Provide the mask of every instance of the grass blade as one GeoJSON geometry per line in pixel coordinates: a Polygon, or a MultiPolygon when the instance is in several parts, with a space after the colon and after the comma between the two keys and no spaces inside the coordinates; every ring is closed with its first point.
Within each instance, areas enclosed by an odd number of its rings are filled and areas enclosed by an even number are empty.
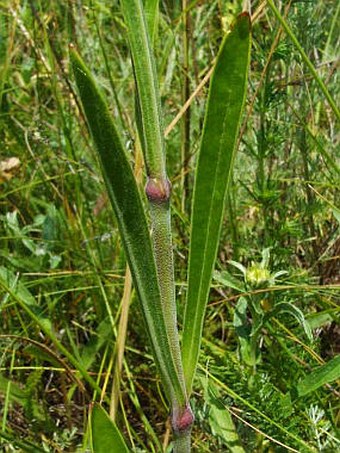
{"type": "Polygon", "coordinates": [[[68,360],[79,372],[91,387],[94,390],[100,393],[101,389],[100,387],[91,377],[84,366],[79,362],[77,360],[59,340],[53,331],[50,321],[42,315],[37,304],[36,303],[34,298],[24,285],[19,282],[17,284],[17,278],[9,271],[5,267],[0,267],[0,286],[26,313],[32,320],[51,341],[54,345],[68,360]]]}
{"type": "Polygon", "coordinates": [[[188,291],[184,322],[183,341],[183,361],[185,378],[188,392],[190,393],[199,353],[205,309],[209,293],[211,279],[217,252],[225,199],[236,151],[235,147],[240,125],[240,120],[245,100],[247,78],[250,56],[250,21],[248,13],[242,13],[237,19],[232,30],[223,41],[212,78],[196,174],[193,202],[189,264],[188,291]]]}
{"type": "Polygon", "coordinates": [[[314,391],[323,385],[334,381],[340,378],[340,356],[336,356],[325,364],[317,368],[308,375],[298,383],[297,388],[299,396],[304,396],[314,391]]]}
{"type": "Polygon", "coordinates": [[[149,231],[140,194],[131,168],[107,106],[91,74],[75,50],[71,49],[70,54],[77,85],[84,110],[96,148],[100,157],[102,171],[110,199],[115,212],[122,240],[133,279],[134,284],[137,290],[154,355],[155,360],[160,372],[168,399],[177,398],[184,402],[183,390],[178,378],[170,346],[162,310],[160,293],[149,231]]]}
{"type": "Polygon", "coordinates": [[[115,423],[111,420],[109,416],[101,406],[95,403],[91,415],[91,445],[93,453],[129,453],[129,450],[121,433],[115,423]]]}

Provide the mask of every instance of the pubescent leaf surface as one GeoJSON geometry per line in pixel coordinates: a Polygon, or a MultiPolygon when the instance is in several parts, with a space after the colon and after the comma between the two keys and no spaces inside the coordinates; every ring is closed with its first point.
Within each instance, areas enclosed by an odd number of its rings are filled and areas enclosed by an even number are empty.
{"type": "Polygon", "coordinates": [[[250,33],[250,19],[248,13],[242,13],[237,19],[231,31],[223,41],[217,60],[211,82],[202,138],[196,173],[193,201],[189,263],[188,290],[184,321],[183,342],[183,359],[185,379],[188,393],[190,393],[199,353],[205,310],[209,294],[210,284],[218,247],[226,194],[232,171],[241,117],[245,99],[250,53],[251,40],[250,33]]]}
{"type": "Polygon", "coordinates": [[[80,96],[87,121],[100,158],[101,167],[106,186],[117,220],[120,233],[133,279],[139,298],[148,333],[153,350],[155,361],[160,372],[167,396],[171,401],[174,397],[180,401],[184,401],[183,390],[178,378],[166,331],[164,318],[161,303],[160,291],[157,279],[156,269],[147,222],[142,201],[132,170],[107,106],[90,72],[76,51],[71,47],[70,54],[71,60],[80,96]]]}

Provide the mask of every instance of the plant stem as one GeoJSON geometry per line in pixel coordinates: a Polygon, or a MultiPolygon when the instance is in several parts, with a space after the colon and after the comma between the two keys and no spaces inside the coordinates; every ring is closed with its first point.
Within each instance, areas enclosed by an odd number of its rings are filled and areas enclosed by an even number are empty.
{"type": "MultiPolygon", "coordinates": [[[[181,175],[182,197],[182,212],[186,211],[187,200],[189,187],[189,178],[186,169],[188,163],[190,152],[190,106],[185,112],[183,116],[182,131],[182,164],[181,175]]],[[[189,62],[189,51],[190,29],[190,14],[187,10],[187,0],[182,0],[183,22],[183,78],[182,101],[183,106],[189,98],[190,94],[189,62]]]]}
{"type": "Polygon", "coordinates": [[[193,414],[189,405],[188,405],[183,409],[174,409],[172,415],[172,426],[174,434],[174,446],[173,453],[190,453],[191,449],[191,431],[194,420],[193,414]]]}
{"type": "Polygon", "coordinates": [[[189,431],[182,435],[175,437],[174,442],[173,453],[190,453],[191,449],[191,430],[189,430],[189,431]]]}
{"type": "MultiPolygon", "coordinates": [[[[183,384],[183,395],[185,395],[184,380],[178,334],[177,325],[177,318],[175,294],[173,257],[171,227],[170,204],[171,185],[169,181],[161,181],[153,178],[149,178],[145,189],[149,201],[152,225],[152,240],[162,301],[163,310],[167,332],[180,382],[183,384]]],[[[179,404],[183,408],[186,403],[186,396],[172,405],[179,404]]]]}
{"type": "Polygon", "coordinates": [[[131,298],[132,280],[131,274],[128,264],[126,267],[124,289],[123,296],[121,302],[121,314],[119,322],[115,352],[115,361],[114,372],[110,404],[110,417],[114,422],[116,418],[120,394],[120,388],[121,372],[123,363],[128,320],[129,308],[131,298]]]}
{"type": "Polygon", "coordinates": [[[121,0],[121,6],[127,28],[134,71],[137,88],[137,92],[139,104],[141,125],[143,136],[141,140],[147,173],[151,178],[166,179],[165,164],[165,158],[163,132],[161,121],[161,108],[157,76],[156,68],[145,18],[143,4],[141,0],[121,0]]]}
{"type": "MultiPolygon", "coordinates": [[[[173,361],[179,385],[178,389],[168,388],[168,397],[173,415],[173,428],[176,435],[176,427],[181,425],[181,419],[190,409],[187,404],[187,398],[185,386],[177,326],[173,257],[170,210],[170,202],[171,186],[167,177],[164,136],[162,121],[161,107],[156,67],[148,32],[142,0],[121,0],[123,15],[127,26],[137,91],[137,101],[140,139],[142,144],[145,165],[148,179],[145,190],[149,203],[152,225],[152,240],[161,300],[161,304],[167,339],[170,346],[171,356],[168,360],[173,361]]],[[[192,415],[190,425],[193,421],[192,415]]]]}

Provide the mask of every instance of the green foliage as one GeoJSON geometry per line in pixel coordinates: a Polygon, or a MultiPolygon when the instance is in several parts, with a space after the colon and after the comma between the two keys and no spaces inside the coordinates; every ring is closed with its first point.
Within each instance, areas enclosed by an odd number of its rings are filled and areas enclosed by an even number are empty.
{"type": "Polygon", "coordinates": [[[37,372],[31,374],[26,382],[26,387],[23,389],[15,382],[5,377],[0,375],[0,386],[1,392],[5,394],[9,389],[8,396],[10,403],[17,403],[23,407],[25,411],[25,416],[29,419],[34,419],[40,422],[46,422],[46,413],[40,405],[36,400],[37,392],[37,384],[42,373],[41,370],[37,370],[37,372]]]}
{"type": "Polygon", "coordinates": [[[208,419],[213,435],[219,438],[223,446],[228,447],[232,453],[245,453],[238,435],[231,415],[228,408],[224,405],[219,396],[218,386],[213,381],[206,378],[201,380],[204,391],[204,399],[209,409],[208,419]]]}
{"type": "Polygon", "coordinates": [[[130,267],[139,296],[145,321],[148,328],[148,333],[155,355],[160,372],[164,380],[168,397],[173,399],[173,395],[183,399],[181,386],[175,368],[175,364],[171,361],[172,356],[168,338],[167,338],[155,265],[148,229],[140,195],[130,166],[104,100],[98,90],[92,77],[76,51],[72,49],[71,54],[72,63],[86,117],[101,160],[103,174],[112,205],[114,209],[130,267]]]}
{"type": "MultiPolygon", "coordinates": [[[[237,434],[245,451],[338,451],[338,405],[337,358],[339,354],[339,259],[339,167],[336,117],[320,85],[321,79],[335,104],[339,106],[337,66],[339,1],[316,1],[273,2],[314,68],[316,75],[267,3],[252,1],[252,56],[246,107],[240,134],[240,143],[226,200],[221,233],[206,312],[198,371],[191,403],[196,419],[192,432],[194,450],[202,452],[227,451],[229,436],[237,434]],[[241,298],[246,302],[244,325],[250,332],[253,326],[252,306],[262,308],[264,319],[279,305],[288,303],[300,310],[314,337],[310,343],[302,324],[287,311],[276,312],[260,327],[256,344],[257,366],[248,366],[240,359],[241,345],[233,319],[241,298]],[[267,264],[262,267],[264,249],[271,251],[267,264]],[[229,433],[219,431],[221,418],[229,433]],[[311,390],[299,396],[299,388],[311,390]],[[282,269],[287,273],[274,278],[282,269]],[[250,271],[246,280],[242,270],[250,271]]],[[[69,61],[69,42],[75,43],[102,92],[129,161],[143,180],[137,131],[133,73],[126,26],[119,3],[106,0],[68,2],[53,1],[0,2],[0,255],[1,277],[0,300],[1,331],[0,342],[0,450],[6,453],[14,451],[84,452],[90,449],[89,404],[101,398],[103,409],[110,411],[115,344],[123,342],[118,330],[125,279],[126,256],[119,235],[118,224],[105,198],[99,160],[87,129],[69,61]],[[20,160],[17,168],[3,170],[12,156],[20,160]],[[49,415],[49,423],[40,422],[38,415],[49,415]]],[[[184,105],[183,80],[187,76],[190,96],[211,68],[223,38],[245,2],[187,2],[186,14],[181,11],[181,2],[160,1],[153,42],[164,127],[169,125],[184,105]],[[188,66],[184,57],[184,15],[188,20],[188,66]]],[[[136,294],[132,291],[122,372],[119,381],[121,390],[116,424],[133,452],[171,452],[166,421],[169,410],[151,355],[136,294]]],[[[190,238],[190,205],[208,91],[207,83],[195,94],[188,110],[168,132],[165,140],[168,176],[172,184],[172,225],[177,307],[181,330],[187,289],[186,278],[190,238]],[[182,125],[189,117],[188,158],[181,160],[182,125]],[[183,172],[188,180],[184,198],[182,179],[183,172]]],[[[145,0],[143,5],[152,12],[150,25],[156,2],[145,0]]]]}
{"type": "Polygon", "coordinates": [[[105,453],[109,452],[116,453],[128,453],[129,451],[118,429],[107,413],[97,404],[92,408],[91,419],[91,444],[93,453],[105,453]]]}
{"type": "Polygon", "coordinates": [[[237,19],[230,33],[226,37],[222,44],[212,78],[205,118],[199,157],[196,171],[192,213],[188,278],[188,292],[185,310],[183,333],[183,355],[184,371],[187,388],[190,395],[198,358],[205,310],[210,288],[210,284],[218,247],[226,194],[231,176],[236,152],[236,144],[242,111],[245,100],[251,41],[250,34],[250,20],[248,14],[242,14],[237,19]]]}
{"type": "Polygon", "coordinates": [[[312,372],[298,383],[297,389],[299,396],[303,396],[315,390],[321,386],[332,382],[340,378],[340,356],[337,356],[325,364],[312,371],[312,372]]]}
{"type": "Polygon", "coordinates": [[[313,337],[311,329],[300,309],[290,302],[282,301],[272,302],[269,297],[262,297],[262,293],[256,295],[256,290],[263,289],[270,287],[274,290],[281,287],[276,285],[276,279],[288,273],[283,270],[271,273],[268,267],[270,258],[270,249],[266,249],[262,251],[262,259],[260,263],[252,263],[247,269],[240,263],[231,260],[228,262],[241,271],[243,275],[244,283],[240,281],[226,272],[222,273],[215,273],[215,280],[229,287],[241,292],[250,292],[247,300],[244,296],[240,297],[235,307],[233,324],[240,343],[240,350],[241,356],[245,363],[250,366],[255,366],[260,359],[258,351],[258,342],[261,331],[272,318],[281,314],[286,313],[294,317],[302,327],[309,341],[313,341],[313,337]],[[250,294],[254,290],[255,294],[250,294]]]}

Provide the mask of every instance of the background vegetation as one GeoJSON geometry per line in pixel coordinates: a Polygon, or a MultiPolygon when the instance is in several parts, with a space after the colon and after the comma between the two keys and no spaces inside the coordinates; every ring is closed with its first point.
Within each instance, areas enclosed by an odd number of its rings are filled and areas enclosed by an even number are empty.
{"type": "MultiPolygon", "coordinates": [[[[111,401],[112,371],[117,363],[117,345],[126,346],[122,367],[117,422],[135,451],[162,451],[168,447],[170,427],[163,424],[167,411],[133,292],[126,336],[118,326],[126,293],[126,265],[113,214],[108,204],[95,153],[82,116],[69,65],[68,44],[74,42],[106,93],[119,127],[122,118],[130,130],[122,135],[142,187],[144,183],[134,121],[133,76],[119,2],[106,0],[0,1],[0,303],[1,319],[0,346],[0,451],[86,451],[88,440],[87,424],[89,404],[93,399],[111,401]],[[80,365],[99,385],[97,392],[79,376],[80,365]],[[55,336],[47,335],[51,325],[55,336]]],[[[242,451],[230,445],[233,433],[229,412],[246,452],[333,451],[338,450],[339,394],[334,378],[339,377],[339,252],[339,177],[336,117],[313,75],[265,2],[254,1],[252,65],[247,105],[226,213],[216,270],[206,318],[203,344],[193,406],[196,418],[193,434],[194,452],[242,451]],[[254,326],[256,313],[260,313],[261,325],[254,344],[255,363],[247,361],[242,329],[254,326]],[[302,310],[307,321],[275,308],[282,303],[302,310]],[[325,362],[331,364],[322,379],[314,373],[314,386],[305,378],[325,362]],[[240,315],[242,303],[256,308],[251,319],[240,315]]],[[[168,126],[209,71],[222,38],[236,14],[242,10],[242,1],[190,1],[184,14],[180,1],[160,1],[159,31],[154,41],[166,124],[168,126]]],[[[172,206],[179,318],[182,322],[186,274],[192,177],[202,124],[207,85],[197,91],[186,113],[167,130],[168,170],[173,186],[172,206]]],[[[339,5],[337,1],[275,1],[335,102],[338,88],[339,5]]]]}

